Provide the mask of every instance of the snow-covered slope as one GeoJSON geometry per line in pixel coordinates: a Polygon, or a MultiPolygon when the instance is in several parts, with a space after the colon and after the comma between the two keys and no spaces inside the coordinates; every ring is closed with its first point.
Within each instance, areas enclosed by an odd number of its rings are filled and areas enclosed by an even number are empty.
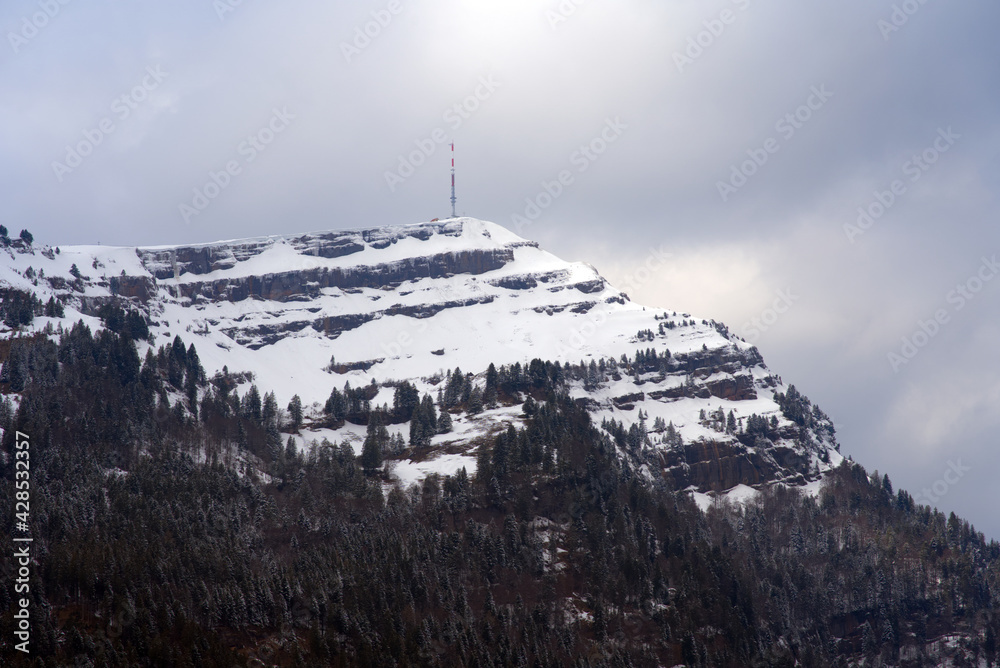
{"type": "MultiPolygon", "coordinates": [[[[677,483],[722,490],[776,480],[804,485],[839,460],[831,430],[803,430],[784,417],[773,397],[788,390],[767,370],[756,350],[716,322],[635,304],[586,264],[565,262],[496,224],[468,218],[412,225],[239,240],[180,247],[124,248],[93,246],[6,249],[0,257],[0,285],[33,291],[43,303],[53,296],[66,306],[65,319],[35,318],[32,329],[83,319],[97,328],[96,309],[110,298],[129,299],[148,315],[156,346],[178,337],[196,346],[207,373],[251,371],[259,388],[274,391],[282,407],[296,393],[317,412],[334,387],[409,379],[423,392],[436,392],[435,380],[453,368],[481,374],[491,364],[527,363],[534,358],[575,364],[634,357],[637,350],[670,353],[670,363],[646,371],[628,365],[573,384],[572,395],[585,402],[597,422],[612,418],[630,427],[642,414],[657,456],[646,456],[647,474],[672,476],[677,483]],[[777,418],[780,437],[746,447],[710,417],[720,409],[742,421],[754,414],[777,418]],[[653,424],[671,423],[681,438],[665,443],[653,424]]],[[[459,447],[477,434],[520,419],[516,406],[458,419],[454,433],[435,437],[435,444],[453,445],[438,463],[442,470],[474,465],[474,459],[459,447]]],[[[434,462],[401,462],[396,469],[404,480],[436,469],[434,462]]],[[[314,435],[359,441],[363,431],[348,425],[339,432],[314,435]]],[[[392,402],[391,388],[384,388],[374,403],[392,402]]]]}

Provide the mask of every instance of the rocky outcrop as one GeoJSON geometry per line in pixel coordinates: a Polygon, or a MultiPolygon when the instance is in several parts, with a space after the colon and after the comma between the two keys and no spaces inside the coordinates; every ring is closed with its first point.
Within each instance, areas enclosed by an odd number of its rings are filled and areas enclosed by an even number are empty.
{"type": "Polygon", "coordinates": [[[383,249],[403,239],[410,238],[425,240],[436,234],[443,236],[461,236],[463,227],[461,222],[439,224],[382,228],[357,231],[334,231],[286,237],[268,237],[210,244],[164,248],[138,248],[137,253],[144,266],[159,280],[190,275],[203,275],[219,270],[229,269],[264,252],[279,243],[286,243],[302,256],[331,259],[347,256],[362,251],[368,246],[377,249],[383,249]]]}
{"type": "Polygon", "coordinates": [[[144,303],[149,301],[157,292],[157,285],[155,280],[146,276],[133,276],[123,275],[119,277],[111,277],[109,280],[109,288],[112,293],[120,297],[137,300],[144,303]]]}
{"type": "Polygon", "coordinates": [[[722,399],[735,401],[752,400],[757,398],[757,393],[751,376],[747,374],[742,374],[710,381],[705,383],[705,388],[709,391],[710,395],[722,399]]]}
{"type": "Polygon", "coordinates": [[[641,392],[624,395],[613,398],[612,401],[616,408],[627,411],[634,410],[636,402],[643,401],[645,398],[645,394],[641,392]]]}
{"type": "Polygon", "coordinates": [[[358,266],[346,268],[308,267],[297,270],[247,277],[219,278],[214,280],[185,282],[175,286],[179,297],[197,300],[240,302],[251,297],[280,302],[298,298],[315,298],[323,289],[334,288],[345,290],[364,288],[381,289],[394,289],[409,281],[425,278],[443,278],[458,274],[478,275],[501,268],[512,259],[512,251],[508,249],[480,250],[438,254],[371,266],[358,266]]]}
{"type": "Polygon", "coordinates": [[[778,446],[767,448],[749,448],[737,441],[715,441],[705,440],[673,448],[656,451],[656,459],[664,478],[681,490],[692,486],[701,491],[725,491],[741,484],[753,487],[770,482],[780,481],[787,484],[800,485],[808,482],[813,473],[809,469],[809,458],[806,453],[788,447],[778,446]]]}

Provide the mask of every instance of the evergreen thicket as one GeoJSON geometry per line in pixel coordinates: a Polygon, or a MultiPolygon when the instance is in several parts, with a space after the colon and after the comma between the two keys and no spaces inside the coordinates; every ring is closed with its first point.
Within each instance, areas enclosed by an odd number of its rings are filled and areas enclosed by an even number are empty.
{"type": "MultiPolygon", "coordinates": [[[[30,658],[14,651],[9,633],[0,640],[3,665],[62,666],[755,666],[936,665],[930,642],[947,634],[962,634],[967,654],[995,666],[1000,548],[958,518],[916,505],[910,495],[849,461],[835,471],[816,499],[776,486],[745,507],[717,506],[702,514],[687,494],[640,476],[642,436],[603,432],[565,391],[568,377],[593,381],[623,371],[616,362],[568,367],[540,360],[485,370],[485,387],[457,368],[440,379],[437,401],[406,383],[396,385],[393,406],[372,406],[379,386],[333,389],[325,408],[326,422],[367,425],[367,437],[360,458],[345,444],[322,443],[300,452],[282,444],[282,431],[299,428],[301,406],[280,412],[273,393],[251,384],[240,397],[235,375],[206,376],[195,349],[177,338],[140,358],[126,313],[120,327],[95,333],[78,323],[55,343],[46,338],[14,340],[6,354],[0,391],[19,393],[20,403],[0,402],[3,461],[0,467],[0,505],[13,508],[13,429],[31,435],[34,629],[30,658]],[[523,403],[526,425],[481,438],[475,475],[431,476],[411,489],[384,491],[381,464],[396,451],[385,425],[411,423],[411,448],[420,449],[456,415],[523,403]]],[[[806,399],[791,390],[779,403],[797,425],[818,417],[806,399]]],[[[13,589],[0,587],[0,627],[12,628],[13,589]]],[[[762,417],[745,428],[763,433],[772,427],[762,417]]],[[[2,531],[13,534],[13,517],[4,513],[2,531]]],[[[663,361],[646,355],[638,363],[651,368],[663,361]]],[[[5,581],[13,566],[3,557],[5,581]]]]}

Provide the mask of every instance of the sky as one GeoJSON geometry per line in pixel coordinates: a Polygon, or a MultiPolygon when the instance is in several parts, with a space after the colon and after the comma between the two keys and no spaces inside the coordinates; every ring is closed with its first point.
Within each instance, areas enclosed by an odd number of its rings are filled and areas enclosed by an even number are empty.
{"type": "Polygon", "coordinates": [[[811,0],[529,0],[320,2],[244,0],[117,1],[7,0],[0,9],[0,221],[14,233],[28,228],[40,244],[154,245],[418,222],[450,216],[450,143],[456,143],[458,212],[504,225],[564,259],[589,262],[637,301],[719,320],[759,347],[769,367],[825,409],[837,426],[843,452],[933,506],[965,517],[989,536],[1000,539],[1000,354],[998,193],[1000,186],[1000,49],[993,33],[1000,22],[1000,4],[986,0],[844,0],[834,3],[811,0]],[[654,252],[672,259],[653,273],[641,269],[654,252]]]}

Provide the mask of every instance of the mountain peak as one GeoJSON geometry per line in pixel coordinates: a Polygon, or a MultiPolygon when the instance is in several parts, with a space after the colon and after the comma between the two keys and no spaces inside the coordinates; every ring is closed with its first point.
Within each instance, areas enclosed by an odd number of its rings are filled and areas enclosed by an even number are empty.
{"type": "MultiPolygon", "coordinates": [[[[651,445],[647,474],[674,476],[676,483],[702,491],[779,481],[803,485],[839,461],[831,426],[822,418],[796,422],[801,406],[790,412],[781,403],[785,387],[764,365],[757,350],[716,322],[633,303],[587,264],[564,261],[495,223],[465,217],[405,225],[251,238],[192,245],[125,248],[87,246],[13,253],[0,270],[0,283],[32,292],[42,304],[53,298],[65,306],[65,317],[36,317],[34,329],[83,320],[94,329],[103,326],[97,314],[105,303],[116,301],[145,315],[155,345],[180,337],[186,346],[194,344],[210,377],[225,368],[275,393],[282,406],[295,394],[313,411],[313,427],[304,437],[353,442],[359,449],[365,428],[357,425],[325,426],[321,408],[334,387],[378,386],[372,405],[392,404],[394,389],[402,380],[433,396],[453,369],[476,374],[480,384],[489,365],[529,365],[533,359],[559,363],[568,380],[567,391],[612,431],[641,426],[640,442],[651,445]],[[751,421],[759,431],[746,436],[751,421]]],[[[454,434],[435,436],[435,445],[451,452],[448,462],[474,469],[473,437],[523,419],[519,407],[509,407],[457,419],[454,434]]],[[[443,465],[432,458],[399,473],[412,478],[443,465]]]]}

